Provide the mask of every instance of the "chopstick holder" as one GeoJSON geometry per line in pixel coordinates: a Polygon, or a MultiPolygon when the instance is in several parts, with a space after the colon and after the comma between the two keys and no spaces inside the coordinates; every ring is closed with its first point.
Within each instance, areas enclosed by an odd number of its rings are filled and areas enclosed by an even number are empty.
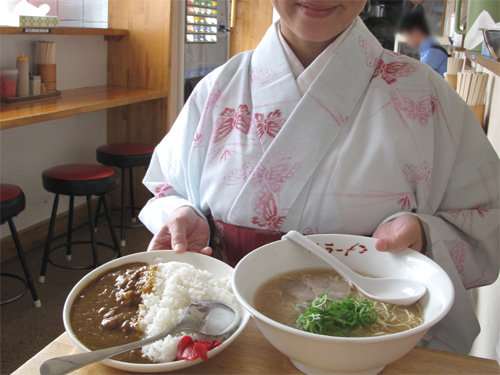
{"type": "Polygon", "coordinates": [[[485,105],[469,105],[470,108],[478,120],[480,124],[483,129],[485,128],[484,118],[485,110],[485,105]]]}
{"type": "Polygon", "coordinates": [[[56,64],[37,64],[37,71],[40,76],[43,83],[45,84],[46,92],[49,93],[55,92],[57,88],[56,81],[56,64]]]}
{"type": "Polygon", "coordinates": [[[451,86],[454,90],[457,90],[457,74],[452,74],[446,73],[445,75],[445,79],[451,86]]]}

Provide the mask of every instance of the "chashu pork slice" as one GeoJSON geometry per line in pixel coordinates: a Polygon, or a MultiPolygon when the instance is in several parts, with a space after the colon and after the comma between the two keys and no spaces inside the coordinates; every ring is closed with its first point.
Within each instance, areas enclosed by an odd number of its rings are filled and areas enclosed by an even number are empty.
{"type": "Polygon", "coordinates": [[[309,289],[313,291],[316,297],[318,297],[330,291],[328,297],[328,299],[333,301],[344,298],[350,295],[352,291],[350,284],[343,280],[336,280],[319,276],[308,276],[301,279],[302,283],[306,285],[309,289]]]}

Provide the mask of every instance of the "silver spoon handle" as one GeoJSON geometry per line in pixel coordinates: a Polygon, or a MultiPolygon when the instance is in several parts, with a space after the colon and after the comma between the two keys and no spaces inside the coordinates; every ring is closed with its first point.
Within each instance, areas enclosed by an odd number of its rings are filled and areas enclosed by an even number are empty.
{"type": "Polygon", "coordinates": [[[46,361],[40,366],[40,375],[62,375],[67,374],[77,369],[98,361],[145,346],[172,334],[180,332],[184,326],[178,325],[170,330],[146,339],[141,340],[119,346],[95,351],[72,355],[54,358],[46,361]]]}

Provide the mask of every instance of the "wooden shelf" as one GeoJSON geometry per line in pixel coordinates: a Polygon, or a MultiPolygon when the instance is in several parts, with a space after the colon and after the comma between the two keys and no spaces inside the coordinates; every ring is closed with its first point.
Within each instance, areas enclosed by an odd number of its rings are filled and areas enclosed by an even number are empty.
{"type": "Polygon", "coordinates": [[[466,57],[472,61],[482,66],[497,75],[500,76],[500,62],[498,62],[490,58],[481,55],[481,53],[472,52],[470,51],[466,51],[466,57]]]}
{"type": "Polygon", "coordinates": [[[122,29],[100,28],[80,28],[60,27],[56,28],[44,27],[16,27],[0,26],[0,34],[21,35],[93,35],[113,37],[122,37],[128,35],[128,30],[122,29]],[[46,32],[42,32],[43,29],[46,32]]]}
{"type": "Polygon", "coordinates": [[[34,123],[72,116],[90,112],[158,99],[167,97],[167,90],[161,90],[128,88],[113,86],[97,86],[92,87],[68,90],[63,91],[61,97],[15,103],[0,103],[0,130],[23,126],[34,123]]]}

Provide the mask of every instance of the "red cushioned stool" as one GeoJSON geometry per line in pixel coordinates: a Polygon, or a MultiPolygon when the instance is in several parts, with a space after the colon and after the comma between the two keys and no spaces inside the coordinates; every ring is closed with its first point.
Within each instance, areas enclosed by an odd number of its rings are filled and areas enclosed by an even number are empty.
{"type": "Polygon", "coordinates": [[[45,170],[42,175],[43,187],[50,192],[56,194],[54,201],[39,280],[40,284],[44,282],[47,262],[61,268],[74,269],[87,269],[94,268],[100,265],[98,258],[97,245],[109,248],[114,251],[114,258],[121,256],[119,245],[111,222],[110,213],[105,194],[119,186],[119,178],[114,169],[97,164],[68,164],[58,166],[45,170]],[[90,224],[90,241],[72,241],[72,229],[74,196],[86,196],[88,216],[90,224]],[[81,245],[90,244],[92,248],[93,264],[81,266],[72,266],[60,264],[50,259],[50,253],[62,247],[66,247],[66,260],[71,261],[72,245],[81,245]],[[54,227],[60,195],[69,195],[69,211],[68,220],[67,243],[51,248],[54,227]],[[91,199],[92,195],[97,195],[104,206],[104,211],[109,224],[113,245],[96,241],[95,226],[91,199]]]}
{"type": "Polygon", "coordinates": [[[41,304],[34,284],[21,246],[16,228],[12,219],[25,209],[25,197],[23,192],[18,186],[7,184],[0,184],[0,210],[1,224],[8,222],[9,226],[16,249],[25,275],[25,279],[17,275],[6,273],[0,273],[0,276],[16,279],[23,283],[23,290],[15,296],[0,302],[0,306],[14,301],[22,297],[27,291],[29,289],[36,307],[40,307],[41,304]]]}
{"type": "MultiPolygon", "coordinates": [[[[133,181],[133,167],[143,166],[146,167],[148,166],[152,157],[155,147],[151,145],[139,143],[118,143],[103,145],[97,148],[96,153],[97,161],[107,166],[120,167],[122,176],[121,185],[120,228],[121,242],[121,246],[126,246],[124,227],[136,227],[141,225],[125,225],[124,218],[126,209],[131,210],[131,222],[136,223],[136,210],[141,208],[135,207],[133,181]],[[125,207],[125,170],[128,169],[129,181],[130,207],[125,207]]],[[[98,204],[97,215],[99,214],[100,202],[98,204]]]]}

